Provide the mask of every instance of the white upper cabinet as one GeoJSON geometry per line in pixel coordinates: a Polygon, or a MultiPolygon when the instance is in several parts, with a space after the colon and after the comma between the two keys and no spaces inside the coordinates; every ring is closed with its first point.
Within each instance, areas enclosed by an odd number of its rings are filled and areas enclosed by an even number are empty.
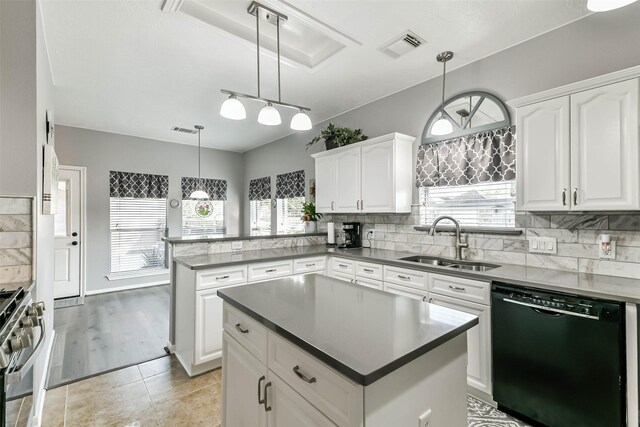
{"type": "Polygon", "coordinates": [[[316,208],[318,212],[327,213],[409,213],[411,208],[413,173],[413,144],[415,137],[394,133],[314,155],[316,172],[316,208]]]}
{"type": "Polygon", "coordinates": [[[638,79],[634,78],[519,107],[517,113],[518,150],[517,155],[517,210],[524,211],[610,211],[640,209],[640,168],[638,128],[639,110],[638,106],[639,88],[638,79]]]}
{"type": "Polygon", "coordinates": [[[634,79],[578,93],[571,96],[572,121],[571,126],[571,151],[572,155],[571,168],[572,196],[573,210],[634,210],[640,208],[639,202],[638,111],[638,79],[634,79]]]}
{"type": "Polygon", "coordinates": [[[569,97],[562,97],[523,107],[517,110],[517,124],[516,129],[518,137],[517,146],[516,166],[517,176],[517,204],[518,210],[531,211],[542,211],[546,210],[557,211],[569,210],[570,184],[570,147],[569,143],[570,131],[570,106],[569,97]]]}

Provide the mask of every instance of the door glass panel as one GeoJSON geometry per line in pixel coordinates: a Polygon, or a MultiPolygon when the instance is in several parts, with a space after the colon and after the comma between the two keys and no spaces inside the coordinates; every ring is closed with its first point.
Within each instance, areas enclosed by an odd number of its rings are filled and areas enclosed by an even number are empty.
{"type": "Polygon", "coordinates": [[[69,195],[69,180],[62,180],[58,182],[56,212],[54,216],[54,235],[58,237],[63,235],[63,237],[68,235],[68,224],[69,222],[67,217],[69,201],[68,199],[69,195]]]}

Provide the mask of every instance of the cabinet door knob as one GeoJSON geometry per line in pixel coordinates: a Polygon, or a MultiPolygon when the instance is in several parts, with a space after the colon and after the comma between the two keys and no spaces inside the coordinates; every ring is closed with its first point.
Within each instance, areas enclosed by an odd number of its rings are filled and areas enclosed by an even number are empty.
{"type": "Polygon", "coordinates": [[[77,241],[73,241],[70,243],[74,246],[78,245],[78,242],[77,241]]]}
{"type": "Polygon", "coordinates": [[[562,192],[562,202],[563,206],[566,206],[567,202],[566,204],[566,193],[567,189],[565,187],[562,192]]]}
{"type": "Polygon", "coordinates": [[[573,195],[573,203],[576,207],[578,204],[578,189],[576,188],[574,188],[573,195]]]}
{"type": "Polygon", "coordinates": [[[263,404],[265,403],[265,399],[261,397],[261,384],[266,378],[265,376],[261,376],[258,380],[258,402],[259,404],[263,404]]]}
{"type": "Polygon", "coordinates": [[[73,236],[71,237],[77,237],[78,235],[78,233],[77,232],[73,232],[71,235],[73,236]]]}

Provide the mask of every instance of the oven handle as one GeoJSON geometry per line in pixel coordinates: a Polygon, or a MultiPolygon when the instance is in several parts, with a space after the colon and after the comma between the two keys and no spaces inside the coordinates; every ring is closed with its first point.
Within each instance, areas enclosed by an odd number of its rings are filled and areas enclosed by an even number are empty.
{"type": "Polygon", "coordinates": [[[570,316],[578,317],[595,320],[601,320],[598,316],[583,314],[554,308],[537,305],[509,299],[507,298],[503,298],[503,301],[532,308],[537,311],[538,310],[542,310],[570,316]]]}
{"type": "Polygon", "coordinates": [[[41,329],[40,337],[31,354],[25,363],[18,367],[18,369],[9,373],[5,374],[5,381],[7,385],[21,382],[26,374],[32,367],[34,363],[42,348],[42,344],[45,340],[46,336],[46,329],[45,324],[44,317],[38,317],[38,325],[41,329]]]}

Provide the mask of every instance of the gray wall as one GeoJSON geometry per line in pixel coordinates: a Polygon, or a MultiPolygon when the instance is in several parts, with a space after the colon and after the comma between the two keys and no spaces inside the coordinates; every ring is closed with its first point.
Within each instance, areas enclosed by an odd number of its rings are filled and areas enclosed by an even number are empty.
{"type": "MultiPolygon", "coordinates": [[[[640,64],[640,50],[634,47],[640,40],[640,2],[615,11],[593,15],[448,73],[447,78],[447,96],[471,90],[489,91],[505,101],[640,64]]],[[[436,78],[345,113],[329,120],[336,125],[362,129],[368,136],[373,137],[397,131],[415,136],[420,139],[426,120],[439,105],[441,94],[441,78],[436,78]]],[[[305,148],[305,144],[327,125],[329,121],[315,124],[313,130],[294,134],[245,153],[245,199],[249,179],[304,168],[308,179],[314,176],[314,164],[305,148]]],[[[245,232],[249,232],[248,209],[245,209],[245,232]]],[[[456,57],[450,62],[450,68],[456,68],[456,57]]],[[[417,190],[414,194],[414,204],[417,200],[417,190]]]]}
{"type": "MultiPolygon", "coordinates": [[[[87,254],[87,291],[103,290],[164,280],[168,281],[168,275],[123,280],[109,281],[105,278],[109,271],[109,170],[169,175],[169,199],[181,199],[180,179],[184,176],[197,176],[197,147],[65,126],[56,126],[56,150],[61,165],[87,167],[87,223],[88,235],[84,238],[87,254]]],[[[243,161],[242,154],[202,148],[202,177],[226,179],[228,183],[228,200],[226,204],[226,221],[228,234],[238,233],[241,228],[241,199],[243,180],[243,161]]],[[[168,208],[168,226],[170,236],[179,236],[181,232],[181,208],[168,208]]]]}

